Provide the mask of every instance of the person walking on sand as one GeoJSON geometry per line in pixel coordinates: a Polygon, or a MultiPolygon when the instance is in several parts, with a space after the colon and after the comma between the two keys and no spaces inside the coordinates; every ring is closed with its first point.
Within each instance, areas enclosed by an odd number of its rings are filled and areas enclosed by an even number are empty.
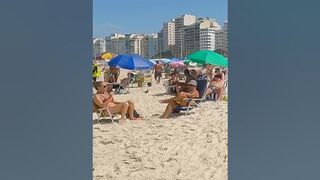
{"type": "Polygon", "coordinates": [[[97,104],[98,108],[108,108],[111,114],[117,113],[121,114],[121,117],[120,122],[124,122],[127,114],[130,120],[136,120],[139,118],[134,117],[134,104],[132,101],[122,102],[116,102],[111,94],[108,93],[107,90],[108,87],[106,83],[102,81],[100,81],[95,83],[95,88],[97,91],[97,92],[94,96],[93,100],[96,106],[97,104]]]}
{"type": "Polygon", "coordinates": [[[159,61],[156,61],[156,64],[154,66],[154,77],[156,80],[158,85],[160,82],[162,74],[162,70],[163,68],[161,64],[160,65],[159,61]]]}

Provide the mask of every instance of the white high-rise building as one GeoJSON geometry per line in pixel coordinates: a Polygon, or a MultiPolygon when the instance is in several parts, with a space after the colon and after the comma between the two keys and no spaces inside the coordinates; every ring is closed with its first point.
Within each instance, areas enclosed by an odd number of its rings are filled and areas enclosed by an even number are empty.
{"type": "Polygon", "coordinates": [[[158,35],[156,34],[150,34],[152,35],[148,35],[148,56],[144,56],[147,58],[151,58],[158,53],[158,35]]]}
{"type": "Polygon", "coordinates": [[[199,32],[200,30],[200,43],[199,41],[200,46],[200,50],[215,50],[215,31],[220,30],[221,28],[221,26],[217,23],[215,19],[206,18],[201,18],[198,20],[200,24],[199,32]]]}
{"type": "Polygon", "coordinates": [[[138,54],[146,58],[152,58],[156,53],[157,55],[158,49],[158,41],[157,34],[153,34],[147,35],[148,34],[143,34],[142,36],[141,34],[141,39],[140,43],[141,47],[141,52],[138,54]]]}
{"type": "Polygon", "coordinates": [[[162,54],[160,53],[164,52],[164,48],[163,35],[163,29],[161,29],[161,31],[157,33],[158,48],[158,53],[162,54]]]}
{"type": "Polygon", "coordinates": [[[153,56],[157,53],[158,53],[158,41],[157,34],[153,34],[149,35],[134,33],[128,34],[122,35],[124,34],[119,34],[115,33],[117,34],[113,34],[110,36],[106,37],[106,46],[107,51],[118,54],[138,54],[147,58],[151,58],[153,56]]]}
{"type": "Polygon", "coordinates": [[[216,39],[215,44],[216,48],[214,49],[220,49],[226,52],[228,52],[228,22],[224,22],[224,24],[223,28],[215,33],[216,39]]]}
{"type": "Polygon", "coordinates": [[[103,39],[97,38],[93,38],[93,56],[95,57],[99,54],[104,53],[102,52],[106,52],[106,41],[103,39]]]}
{"type": "Polygon", "coordinates": [[[184,47],[183,52],[184,52],[183,56],[185,56],[199,50],[214,50],[215,48],[215,31],[220,29],[221,28],[219,24],[217,23],[215,19],[205,18],[199,18],[196,23],[189,26],[186,26],[184,30],[184,34],[183,45],[184,43],[183,49],[184,47]]]}
{"type": "Polygon", "coordinates": [[[172,21],[163,23],[163,48],[162,50],[163,52],[171,49],[175,44],[175,27],[174,18],[172,21]]]}
{"type": "Polygon", "coordinates": [[[200,29],[200,50],[210,50],[214,51],[215,49],[215,30],[212,28],[203,28],[205,29],[200,29]]]}
{"type": "Polygon", "coordinates": [[[224,34],[224,41],[223,39],[224,43],[223,49],[227,52],[228,52],[228,22],[226,22],[228,21],[224,22],[223,30],[224,34]]]}
{"type": "Polygon", "coordinates": [[[136,33],[132,34],[131,35],[129,40],[130,42],[130,53],[132,53],[142,55],[143,51],[143,41],[144,35],[138,34],[134,34],[136,33]]]}
{"type": "Polygon", "coordinates": [[[108,36],[105,38],[106,44],[106,49],[109,53],[110,52],[118,54],[125,54],[126,52],[126,46],[125,39],[125,35],[117,33],[115,33],[108,36]]]}
{"type": "Polygon", "coordinates": [[[193,15],[188,15],[186,14],[179,17],[175,18],[174,22],[175,24],[175,43],[174,48],[175,52],[174,52],[177,57],[181,57],[184,56],[185,52],[183,52],[184,48],[183,40],[184,36],[184,28],[185,30],[186,26],[189,26],[195,23],[196,21],[196,17],[193,15]]]}

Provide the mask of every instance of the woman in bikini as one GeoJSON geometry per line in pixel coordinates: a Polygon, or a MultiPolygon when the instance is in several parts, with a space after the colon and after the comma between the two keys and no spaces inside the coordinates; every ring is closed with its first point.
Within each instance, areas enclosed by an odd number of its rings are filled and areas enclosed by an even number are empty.
{"type": "Polygon", "coordinates": [[[207,96],[214,92],[214,93],[218,94],[217,95],[215,99],[215,100],[220,101],[218,100],[222,100],[223,96],[223,88],[225,82],[224,78],[224,74],[218,69],[217,69],[214,76],[212,82],[211,80],[207,90],[206,95],[207,96]]]}
{"type": "Polygon", "coordinates": [[[120,121],[123,122],[125,121],[126,115],[127,114],[129,119],[132,120],[137,120],[136,116],[135,118],[134,115],[134,104],[132,101],[122,102],[116,102],[112,96],[112,95],[107,92],[107,89],[108,87],[106,83],[102,81],[100,81],[95,84],[95,87],[97,91],[97,93],[95,94],[93,99],[95,104],[98,108],[108,108],[111,114],[117,113],[122,115],[120,121]]]}

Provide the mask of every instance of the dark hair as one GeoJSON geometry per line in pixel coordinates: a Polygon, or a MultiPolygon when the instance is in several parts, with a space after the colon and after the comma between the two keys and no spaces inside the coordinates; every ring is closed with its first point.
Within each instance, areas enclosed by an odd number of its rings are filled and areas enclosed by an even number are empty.
{"type": "Polygon", "coordinates": [[[221,79],[222,78],[222,74],[218,74],[213,77],[215,78],[220,78],[221,79]]]}
{"type": "Polygon", "coordinates": [[[98,72],[98,68],[95,64],[93,68],[93,73],[97,73],[98,72]]]}
{"type": "Polygon", "coordinates": [[[190,75],[190,71],[187,69],[185,69],[184,72],[185,75],[190,75]]]}

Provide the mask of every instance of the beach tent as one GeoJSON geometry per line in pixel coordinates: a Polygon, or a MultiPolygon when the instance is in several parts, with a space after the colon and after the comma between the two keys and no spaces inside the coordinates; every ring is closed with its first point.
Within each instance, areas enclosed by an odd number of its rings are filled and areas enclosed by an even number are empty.
{"type": "Polygon", "coordinates": [[[142,57],[142,56],[135,54],[122,54],[124,55],[119,55],[108,62],[108,65],[112,67],[116,67],[124,69],[133,70],[145,70],[153,68],[154,64],[149,60],[142,57]]]}
{"type": "Polygon", "coordinates": [[[225,67],[228,67],[228,62],[227,58],[226,58],[219,54],[209,50],[201,50],[186,56],[193,62],[195,62],[201,64],[208,64],[225,67]]]}

